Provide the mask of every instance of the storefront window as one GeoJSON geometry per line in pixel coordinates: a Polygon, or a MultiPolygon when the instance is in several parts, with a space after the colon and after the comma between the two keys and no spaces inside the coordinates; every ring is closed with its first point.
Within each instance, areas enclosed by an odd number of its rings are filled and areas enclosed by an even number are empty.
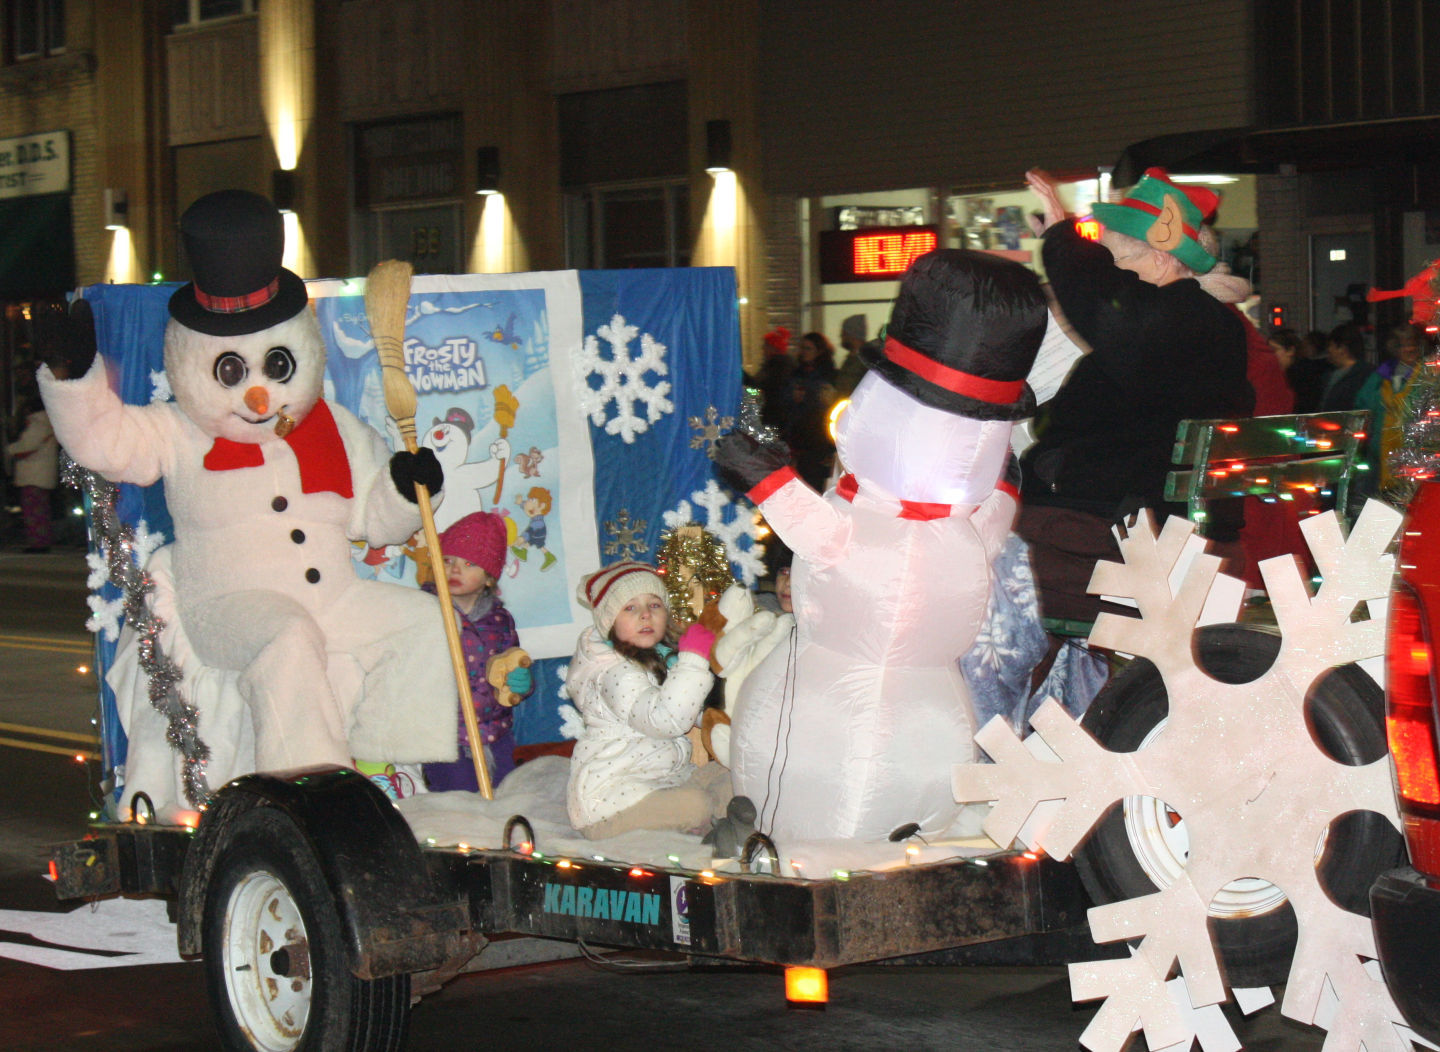
{"type": "Polygon", "coordinates": [[[566,265],[579,268],[616,269],[689,266],[690,260],[689,209],[688,184],[682,180],[669,180],[617,187],[596,187],[566,195],[566,265]]]}
{"type": "Polygon", "coordinates": [[[10,43],[10,60],[17,61],[39,58],[60,53],[65,50],[65,0],[12,0],[8,7],[8,35],[10,43]]]}
{"type": "Polygon", "coordinates": [[[217,20],[251,14],[258,10],[260,0],[171,0],[172,28],[180,28],[217,20]]]}

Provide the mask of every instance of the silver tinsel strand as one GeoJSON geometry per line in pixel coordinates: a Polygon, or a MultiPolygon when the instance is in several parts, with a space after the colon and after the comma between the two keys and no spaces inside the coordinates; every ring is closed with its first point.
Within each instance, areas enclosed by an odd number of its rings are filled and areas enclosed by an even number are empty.
{"type": "MultiPolygon", "coordinates": [[[[1398,481],[1391,491],[1383,495],[1387,501],[1403,509],[1414,495],[1419,484],[1440,474],[1440,355],[1436,355],[1432,346],[1428,355],[1417,367],[1421,372],[1412,385],[1406,399],[1402,443],[1390,456],[1390,467],[1398,481]]],[[[1375,421],[1371,427],[1379,426],[1375,421]]]]}
{"type": "Polygon", "coordinates": [[[737,429],[748,434],[763,444],[771,444],[781,440],[778,430],[763,423],[761,410],[763,399],[758,389],[746,385],[743,390],[737,429]]]}
{"type": "Polygon", "coordinates": [[[166,740],[182,757],[182,783],[186,800],[198,810],[206,806],[212,794],[205,774],[211,750],[198,735],[198,709],[186,702],[179,688],[183,676],[175,663],[165,655],[158,639],[166,624],[153,611],[148,599],[155,586],[149,575],[137,564],[133,528],[121,522],[115,510],[116,486],[62,454],[63,481],[87,495],[91,506],[92,536],[107,565],[110,582],[122,591],[125,621],[138,637],[139,664],[147,676],[149,703],[167,719],[166,740]]]}

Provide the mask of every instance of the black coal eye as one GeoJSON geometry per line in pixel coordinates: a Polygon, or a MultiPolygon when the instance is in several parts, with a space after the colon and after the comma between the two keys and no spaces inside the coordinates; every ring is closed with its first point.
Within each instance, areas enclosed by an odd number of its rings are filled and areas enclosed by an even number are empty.
{"type": "Polygon", "coordinates": [[[225,387],[232,388],[244,381],[248,373],[248,368],[243,358],[235,352],[225,352],[216,359],[214,366],[214,374],[217,380],[225,387]]]}
{"type": "Polygon", "coordinates": [[[285,347],[273,347],[267,353],[264,364],[264,373],[268,379],[278,382],[286,382],[292,377],[295,371],[295,360],[291,351],[285,347]]]}

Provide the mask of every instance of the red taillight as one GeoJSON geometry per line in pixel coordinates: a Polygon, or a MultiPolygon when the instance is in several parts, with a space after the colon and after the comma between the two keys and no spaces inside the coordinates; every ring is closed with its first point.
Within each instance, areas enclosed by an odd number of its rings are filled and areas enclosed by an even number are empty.
{"type": "Polygon", "coordinates": [[[1388,678],[1387,693],[1387,736],[1397,775],[1399,793],[1403,801],[1432,806],[1440,805],[1440,766],[1437,762],[1437,749],[1431,655],[1417,598],[1407,587],[1394,589],[1391,597],[1389,635],[1387,647],[1388,678]]]}
{"type": "Polygon", "coordinates": [[[1403,818],[1405,836],[1412,865],[1420,872],[1430,876],[1440,876],[1440,819],[1406,814],[1403,818]]]}

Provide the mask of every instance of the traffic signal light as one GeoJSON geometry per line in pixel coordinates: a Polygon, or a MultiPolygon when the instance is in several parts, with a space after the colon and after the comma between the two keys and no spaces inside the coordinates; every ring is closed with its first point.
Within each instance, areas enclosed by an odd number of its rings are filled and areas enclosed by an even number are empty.
{"type": "Polygon", "coordinates": [[[1282,305],[1273,305],[1270,309],[1270,325],[1273,330],[1281,329],[1286,327],[1285,307],[1282,305]]]}

